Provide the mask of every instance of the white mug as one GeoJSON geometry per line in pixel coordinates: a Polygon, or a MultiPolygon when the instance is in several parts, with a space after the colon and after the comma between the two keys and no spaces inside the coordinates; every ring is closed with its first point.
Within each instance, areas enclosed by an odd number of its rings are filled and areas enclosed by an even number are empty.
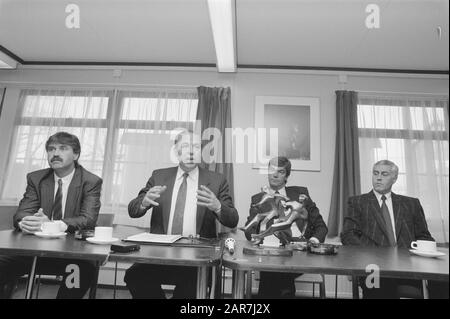
{"type": "Polygon", "coordinates": [[[56,234],[61,232],[60,226],[59,223],[54,222],[50,221],[51,222],[45,222],[41,224],[41,230],[43,233],[50,234],[56,234]]]}
{"type": "Polygon", "coordinates": [[[411,248],[416,249],[419,251],[426,251],[433,252],[437,250],[436,243],[437,242],[425,240],[418,240],[416,241],[411,242],[411,248]]]}
{"type": "Polygon", "coordinates": [[[94,236],[95,238],[107,240],[112,238],[113,228],[111,227],[95,227],[95,232],[94,236]]]}

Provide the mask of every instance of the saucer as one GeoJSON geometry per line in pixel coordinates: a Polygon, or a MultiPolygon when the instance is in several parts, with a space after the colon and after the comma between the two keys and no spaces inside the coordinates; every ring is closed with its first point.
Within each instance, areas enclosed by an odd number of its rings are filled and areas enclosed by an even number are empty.
{"type": "Polygon", "coordinates": [[[446,254],[442,252],[436,251],[421,251],[414,249],[410,249],[409,251],[414,254],[425,257],[438,257],[445,256],[446,254]]]}
{"type": "Polygon", "coordinates": [[[87,241],[94,244],[110,244],[119,241],[119,239],[117,238],[102,239],[94,237],[89,237],[85,239],[87,241]]]}
{"type": "Polygon", "coordinates": [[[39,237],[52,239],[55,238],[61,238],[67,235],[68,234],[64,232],[54,233],[45,233],[41,231],[42,232],[38,232],[34,233],[35,235],[39,237]]]}

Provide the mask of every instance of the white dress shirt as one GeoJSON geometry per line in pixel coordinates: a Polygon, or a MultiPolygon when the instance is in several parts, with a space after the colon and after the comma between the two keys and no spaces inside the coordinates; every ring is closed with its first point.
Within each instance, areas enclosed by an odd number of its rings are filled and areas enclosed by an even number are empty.
{"type": "MultiPolygon", "coordinates": [[[[187,189],[185,206],[183,220],[183,229],[182,234],[183,236],[196,235],[197,202],[197,190],[198,188],[199,170],[197,166],[196,168],[189,172],[189,175],[186,180],[187,182],[187,189]]],[[[175,207],[179,189],[181,184],[183,180],[183,175],[185,172],[179,166],[178,168],[172,193],[171,206],[168,227],[168,234],[171,234],[175,207]]]]}
{"type": "MultiPolygon", "coordinates": [[[[391,192],[384,194],[386,198],[386,200],[385,200],[389,213],[392,225],[393,232],[394,234],[394,238],[397,238],[396,233],[395,224],[395,220],[394,216],[393,209],[392,201],[391,192]]],[[[383,202],[381,198],[382,196],[383,195],[379,193],[374,190],[373,190],[376,197],[381,208],[383,202]]]]}
{"type": "Polygon", "coordinates": [[[71,173],[66,176],[62,178],[58,177],[55,172],[54,175],[55,184],[54,191],[54,196],[55,198],[58,188],[58,180],[61,179],[62,181],[62,218],[64,218],[66,202],[67,200],[67,195],[69,186],[74,176],[75,168],[71,173]]]}

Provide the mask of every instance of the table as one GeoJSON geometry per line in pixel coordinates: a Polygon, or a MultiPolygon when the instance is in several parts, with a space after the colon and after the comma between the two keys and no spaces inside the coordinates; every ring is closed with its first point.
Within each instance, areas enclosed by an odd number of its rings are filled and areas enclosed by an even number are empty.
{"type": "MultiPolygon", "coordinates": [[[[72,234],[68,234],[65,238],[53,239],[47,239],[21,233],[13,230],[0,231],[0,255],[17,255],[34,257],[28,280],[26,292],[26,298],[31,299],[35,275],[36,262],[38,257],[46,257],[91,260],[97,262],[97,266],[108,261],[116,262],[135,262],[152,264],[173,265],[197,267],[197,298],[205,299],[207,295],[208,277],[208,269],[211,268],[214,276],[216,266],[220,264],[222,252],[220,246],[214,247],[178,247],[142,244],[140,251],[124,254],[110,253],[110,245],[97,245],[84,241],[76,240],[72,234]]],[[[143,231],[134,227],[116,226],[114,230],[114,236],[122,239],[143,231]]],[[[90,298],[95,298],[96,282],[90,291],[90,298]]]]}
{"type": "MultiPolygon", "coordinates": [[[[208,278],[208,269],[212,268],[212,277],[215,278],[215,266],[220,264],[222,252],[220,246],[212,247],[182,247],[161,245],[141,244],[139,251],[124,254],[116,253],[110,254],[108,261],[117,262],[130,262],[178,266],[197,267],[197,288],[196,297],[199,299],[206,299],[207,295],[208,278]]],[[[114,228],[114,236],[122,239],[137,233],[142,232],[142,230],[138,231],[130,227],[118,226],[114,228]]],[[[213,286],[210,291],[214,291],[213,286]]]]}
{"type": "Polygon", "coordinates": [[[233,274],[232,294],[234,299],[242,299],[244,296],[246,271],[265,271],[341,275],[360,276],[367,275],[371,272],[366,272],[366,266],[371,265],[377,265],[380,271],[380,277],[416,279],[426,280],[449,281],[449,264],[448,249],[438,249],[447,255],[439,258],[426,258],[411,254],[408,250],[394,247],[371,247],[343,246],[339,247],[338,254],[329,256],[312,254],[304,251],[294,251],[293,257],[265,256],[243,255],[243,247],[251,247],[251,243],[245,240],[237,240],[235,252],[232,256],[227,251],[223,257],[223,266],[231,269],[233,274]]]}
{"type": "MultiPolygon", "coordinates": [[[[97,265],[97,270],[96,277],[98,277],[98,269],[100,265],[106,262],[109,254],[109,246],[105,246],[93,245],[84,241],[76,240],[71,233],[64,238],[54,239],[46,239],[31,235],[26,235],[21,232],[13,230],[0,231],[0,255],[11,255],[28,256],[33,257],[32,265],[28,279],[26,291],[26,298],[31,299],[35,276],[36,261],[38,257],[48,257],[55,258],[80,259],[94,261],[97,265]]],[[[97,279],[90,290],[89,298],[95,298],[97,279]]]]}

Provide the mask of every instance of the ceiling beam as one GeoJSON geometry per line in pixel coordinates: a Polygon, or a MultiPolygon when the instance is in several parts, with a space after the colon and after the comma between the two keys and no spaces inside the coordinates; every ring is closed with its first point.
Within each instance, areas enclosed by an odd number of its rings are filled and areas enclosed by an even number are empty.
{"type": "Polygon", "coordinates": [[[237,72],[236,38],[236,5],[235,0],[208,0],[208,7],[211,26],[214,42],[218,72],[237,72]]]}

